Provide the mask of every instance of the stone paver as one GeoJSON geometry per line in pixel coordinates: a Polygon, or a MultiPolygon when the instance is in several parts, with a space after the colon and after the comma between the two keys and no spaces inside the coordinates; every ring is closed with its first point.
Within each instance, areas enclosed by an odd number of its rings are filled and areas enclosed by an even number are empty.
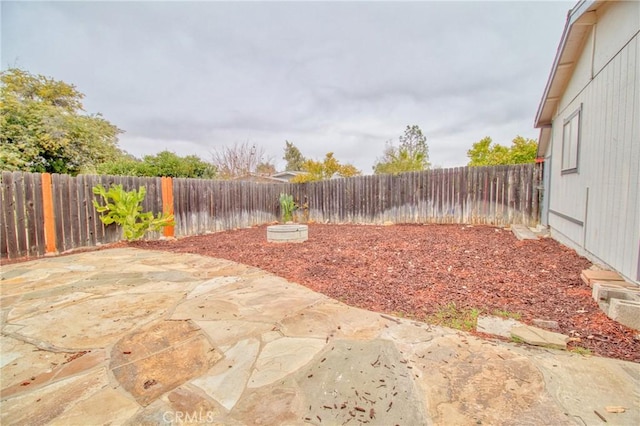
{"type": "Polygon", "coordinates": [[[323,353],[321,359],[298,373],[296,378],[305,398],[305,403],[308,407],[305,421],[335,424],[343,424],[350,419],[359,423],[366,422],[389,425],[394,424],[424,424],[429,418],[421,392],[414,382],[411,367],[395,345],[390,340],[339,340],[323,353]]]}
{"type": "Polygon", "coordinates": [[[5,266],[0,269],[0,322],[1,424],[208,424],[212,425],[349,424],[435,424],[601,424],[600,414],[611,424],[640,425],[640,369],[638,364],[476,338],[466,333],[353,308],[258,269],[224,260],[191,255],[122,248],[70,255],[5,266]],[[625,413],[607,413],[605,406],[625,406],[625,413]]]}
{"type": "Polygon", "coordinates": [[[181,297],[180,293],[162,293],[158,294],[135,294],[119,295],[80,300],[76,303],[55,308],[27,318],[8,321],[22,327],[13,334],[18,338],[22,338],[31,342],[42,349],[53,348],[59,350],[82,350],[107,346],[115,341],[121,335],[141,325],[162,317],[170,307],[176,304],[181,297]],[[43,327],[43,324],[55,324],[61,327],[43,327]]]}
{"type": "Polygon", "coordinates": [[[609,282],[625,282],[624,278],[614,271],[604,270],[596,270],[588,269],[582,271],[581,275],[581,279],[590,286],[596,281],[609,282]]]}
{"type": "MultiPolygon", "coordinates": [[[[31,391],[27,390],[20,394],[14,395],[2,400],[2,409],[0,414],[1,424],[43,424],[51,421],[69,411],[75,406],[110,384],[106,368],[99,368],[90,370],[79,375],[64,379],[31,391]]],[[[87,423],[91,423],[91,416],[87,418],[87,423]]]]}
{"type": "Polygon", "coordinates": [[[522,325],[511,328],[511,337],[518,339],[530,345],[559,349],[566,349],[569,337],[562,334],[549,331],[535,327],[526,325],[522,325]]]}
{"type": "Polygon", "coordinates": [[[193,378],[201,375],[222,358],[221,354],[212,346],[203,334],[199,332],[199,328],[186,321],[163,321],[151,327],[126,336],[116,343],[111,352],[110,368],[119,384],[134,397],[141,405],[145,406],[154,401],[160,396],[193,378]]]}
{"type": "Polygon", "coordinates": [[[63,426],[87,424],[88,418],[92,424],[121,424],[125,422],[139,411],[139,405],[130,399],[119,390],[106,387],[90,396],[90,397],[79,402],[59,416],[52,420],[51,424],[63,426]]]}
{"type": "Polygon", "coordinates": [[[511,318],[503,318],[492,316],[478,316],[476,330],[485,333],[510,338],[512,328],[523,324],[516,320],[511,318]]]}
{"type": "Polygon", "coordinates": [[[224,361],[216,365],[204,375],[190,382],[204,391],[212,398],[228,410],[232,409],[238,401],[245,389],[258,355],[260,347],[260,341],[254,338],[240,341],[224,353],[225,357],[224,361]]]}
{"type": "Polygon", "coordinates": [[[546,329],[549,330],[555,330],[559,329],[559,325],[557,321],[553,320],[535,319],[533,319],[532,322],[533,326],[546,329]]]}

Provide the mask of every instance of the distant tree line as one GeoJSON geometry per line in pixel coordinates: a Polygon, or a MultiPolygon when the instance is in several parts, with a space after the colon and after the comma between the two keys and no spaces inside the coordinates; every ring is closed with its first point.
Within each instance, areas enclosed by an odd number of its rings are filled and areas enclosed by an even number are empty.
{"type": "Polygon", "coordinates": [[[196,155],[180,156],[172,152],[166,150],[154,155],[146,155],[142,159],[138,159],[130,155],[126,154],[121,155],[118,159],[100,164],[96,168],[97,173],[101,174],[110,175],[141,176],[161,176],[181,178],[202,178],[211,179],[217,177],[217,168],[212,164],[204,161],[196,155]]]}
{"type": "MultiPolygon", "coordinates": [[[[276,172],[276,166],[265,155],[264,149],[248,142],[218,148],[212,152],[211,161],[206,161],[195,155],[180,156],[173,152],[165,150],[154,155],[146,155],[139,159],[118,148],[118,135],[123,131],[97,113],[86,113],[82,103],[84,96],[74,85],[16,68],[11,68],[1,73],[0,102],[0,170],[60,173],[75,175],[81,173],[94,173],[119,175],[233,179],[253,174],[270,176],[276,172]]],[[[382,155],[373,166],[374,174],[396,174],[406,172],[427,170],[431,167],[427,139],[418,125],[408,125],[396,143],[388,140],[382,155]]],[[[321,160],[306,158],[294,143],[285,140],[284,154],[285,170],[302,172],[294,178],[292,182],[308,182],[339,177],[359,176],[362,172],[352,165],[340,162],[331,151],[321,160]]],[[[494,143],[489,136],[475,143],[467,153],[470,166],[484,166],[532,162],[536,158],[537,141],[517,136],[509,147],[494,143]]]]}

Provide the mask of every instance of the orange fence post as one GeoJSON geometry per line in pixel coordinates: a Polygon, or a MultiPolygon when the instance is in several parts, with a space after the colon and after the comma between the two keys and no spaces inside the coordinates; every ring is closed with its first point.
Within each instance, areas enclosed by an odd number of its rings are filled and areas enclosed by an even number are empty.
{"type": "Polygon", "coordinates": [[[43,199],[44,221],[45,247],[45,253],[57,253],[56,244],[56,238],[55,223],[52,188],[52,181],[50,173],[44,173],[41,175],[42,185],[42,195],[43,199]]]}
{"type": "MultiPolygon", "coordinates": [[[[174,213],[173,201],[173,186],[171,177],[162,177],[162,191],[163,213],[168,215],[174,213]]],[[[163,230],[163,235],[166,237],[173,237],[175,232],[174,226],[166,226],[163,230]]]]}

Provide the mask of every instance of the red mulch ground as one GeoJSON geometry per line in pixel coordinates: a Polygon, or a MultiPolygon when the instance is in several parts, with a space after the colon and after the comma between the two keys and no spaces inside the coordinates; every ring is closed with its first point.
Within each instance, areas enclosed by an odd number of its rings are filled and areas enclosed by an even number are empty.
{"type": "Polygon", "coordinates": [[[487,314],[500,310],[521,314],[521,321],[530,324],[535,318],[558,321],[560,332],[579,339],[570,343],[570,347],[584,347],[601,356],[640,362],[640,341],[636,337],[639,333],[609,319],[591,297],[591,289],[580,280],[580,271],[591,266],[589,261],[551,239],[519,241],[509,231],[488,226],[430,225],[365,226],[359,225],[315,225],[309,225],[309,240],[302,244],[282,244],[266,243],[266,226],[184,238],[174,241],[140,241],[133,245],[143,248],[192,253],[228,259],[261,268],[353,306],[386,313],[401,314],[418,319],[424,319],[452,301],[458,308],[477,308],[487,314]]]}

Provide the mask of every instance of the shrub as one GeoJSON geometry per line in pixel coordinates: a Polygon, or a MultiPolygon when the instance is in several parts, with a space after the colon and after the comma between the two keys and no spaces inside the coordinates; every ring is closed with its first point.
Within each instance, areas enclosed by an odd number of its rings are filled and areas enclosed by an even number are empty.
{"type": "Polygon", "coordinates": [[[281,193],[279,200],[281,208],[281,213],[283,222],[287,222],[292,221],[293,215],[294,210],[296,210],[296,206],[293,199],[292,195],[281,193]]]}
{"type": "Polygon", "coordinates": [[[139,190],[125,191],[121,185],[111,185],[108,191],[101,185],[98,185],[93,188],[93,193],[102,197],[103,205],[93,199],[93,204],[97,211],[102,214],[100,218],[103,223],[107,225],[114,223],[122,227],[124,238],[129,241],[138,240],[147,232],[159,230],[166,226],[174,226],[174,215],[159,214],[155,218],[152,212],[147,212],[143,213],[141,203],[144,199],[146,195],[146,189],[143,185],[139,190]]]}

